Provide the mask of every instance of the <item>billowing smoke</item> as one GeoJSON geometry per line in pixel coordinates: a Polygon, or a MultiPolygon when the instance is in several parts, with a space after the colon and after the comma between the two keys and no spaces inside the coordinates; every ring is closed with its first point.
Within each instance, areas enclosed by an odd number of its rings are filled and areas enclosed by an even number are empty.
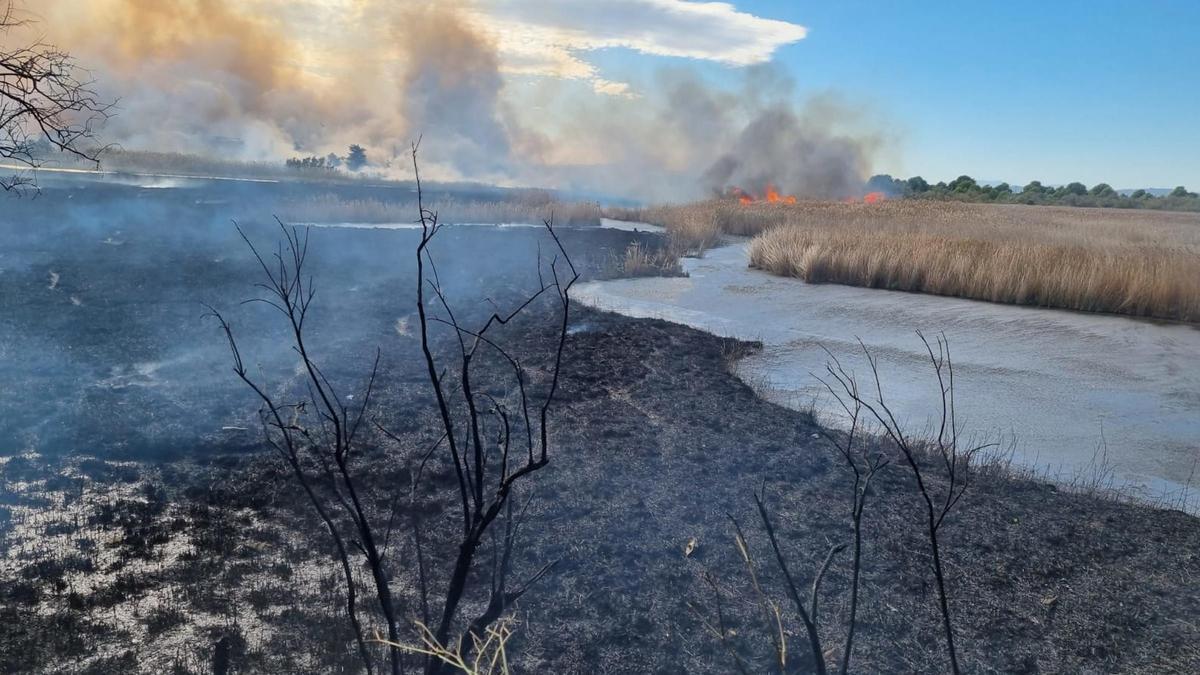
{"type": "Polygon", "coordinates": [[[454,168],[464,175],[493,175],[509,171],[510,148],[509,133],[501,116],[503,80],[495,47],[467,24],[459,8],[436,3],[403,11],[397,21],[397,40],[404,53],[404,77],[402,82],[407,128],[428,137],[438,156],[447,158],[454,168]]]}
{"type": "Polygon", "coordinates": [[[243,156],[265,155],[314,142],[313,130],[324,122],[338,123],[337,109],[296,66],[298,47],[277,22],[238,11],[234,3],[217,0],[183,0],[167,3],[150,0],[99,0],[88,3],[53,0],[38,8],[49,35],[91,68],[99,89],[108,96],[119,100],[118,113],[104,131],[106,137],[134,148],[191,152],[230,151],[230,144],[243,156]]]}
{"type": "Polygon", "coordinates": [[[769,186],[798,197],[839,198],[861,194],[876,154],[886,145],[884,137],[861,111],[830,92],[814,95],[797,105],[794,83],[775,66],[744,68],[742,81],[732,87],[714,87],[689,70],[662,72],[639,100],[616,100],[601,109],[573,108],[566,136],[579,146],[603,148],[600,160],[584,165],[543,167],[553,178],[580,189],[600,189],[653,201],[676,201],[727,194],[734,187],[761,197],[769,186]]]}
{"type": "Polygon", "coordinates": [[[760,195],[769,185],[800,197],[841,198],[859,192],[870,169],[870,155],[874,144],[861,138],[837,134],[828,125],[806,118],[787,108],[777,107],[764,111],[747,124],[735,140],[731,150],[713,163],[702,177],[707,190],[721,194],[735,185],[760,195]]]}
{"type": "Polygon", "coordinates": [[[265,0],[48,0],[37,8],[48,36],[90,67],[103,93],[120,100],[119,113],[103,131],[106,140],[137,150],[177,151],[274,162],[295,154],[343,153],[352,142],[366,146],[375,172],[402,177],[408,169],[404,156],[409,140],[421,135],[428,177],[564,188],[651,200],[685,200],[722,191],[734,185],[756,192],[770,183],[786,192],[804,196],[842,197],[860,190],[879,144],[877,135],[845,124],[851,109],[823,96],[797,107],[793,83],[775,67],[744,67],[740,84],[715,86],[687,69],[670,70],[611,95],[570,76],[531,80],[500,51],[501,32],[473,0],[431,3],[420,0],[343,0],[336,2],[265,0]]]}

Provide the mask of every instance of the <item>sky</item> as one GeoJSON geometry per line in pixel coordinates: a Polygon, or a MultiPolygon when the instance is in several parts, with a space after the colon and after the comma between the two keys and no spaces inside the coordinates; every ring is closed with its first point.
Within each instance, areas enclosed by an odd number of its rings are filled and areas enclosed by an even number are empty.
{"type": "Polygon", "coordinates": [[[431,177],[607,191],[654,199],[695,196],[735,184],[777,182],[804,194],[834,196],[857,173],[920,175],[933,182],[967,174],[981,181],[1107,184],[1119,188],[1200,186],[1200,3],[1193,0],[1006,2],[804,0],[26,0],[37,30],[88,66],[101,92],[121,102],[103,133],[126,148],[196,152],[234,147],[244,160],[342,152],[351,143],[363,144],[379,170],[401,167],[408,138],[425,135],[431,177]]]}
{"type": "MultiPolygon", "coordinates": [[[[1009,0],[1004,2],[741,0],[735,6],[743,12],[805,27],[805,38],[776,48],[771,57],[795,77],[798,96],[835,90],[876,117],[895,147],[878,159],[877,170],[903,176],[920,174],[931,180],[949,180],[964,173],[983,180],[1002,180],[1023,184],[1035,178],[1054,185],[1077,180],[1089,185],[1104,181],[1116,187],[1200,187],[1200,3],[1192,0],[1093,0],[1089,2],[1009,0]]],[[[619,81],[625,69],[650,68],[653,57],[632,59],[614,54],[594,57],[606,77],[619,81]]],[[[730,68],[726,65],[705,64],[701,68],[730,68]]]]}

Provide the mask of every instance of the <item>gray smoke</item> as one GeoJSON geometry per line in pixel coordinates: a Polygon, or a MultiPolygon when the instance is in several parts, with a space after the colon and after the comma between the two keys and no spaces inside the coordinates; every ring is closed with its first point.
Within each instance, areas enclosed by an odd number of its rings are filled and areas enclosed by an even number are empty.
{"type": "Polygon", "coordinates": [[[730,150],[717,159],[703,174],[702,183],[709,192],[722,193],[735,186],[756,195],[762,195],[769,184],[784,193],[811,198],[842,198],[859,192],[870,169],[871,142],[846,135],[838,135],[830,126],[811,119],[806,120],[791,109],[780,107],[773,107],[758,114],[737,136],[730,150]]]}
{"type": "Polygon", "coordinates": [[[458,179],[566,189],[652,201],[679,201],[719,194],[733,186],[760,195],[769,182],[785,194],[835,198],[857,193],[870,171],[879,136],[855,123],[854,109],[822,94],[800,104],[793,81],[782,69],[770,65],[744,68],[734,85],[709,83],[698,72],[672,68],[630,85],[635,97],[603,96],[577,81],[544,78],[533,88],[508,77],[500,53],[472,0],[355,0],[339,10],[312,3],[284,13],[283,21],[258,5],[230,0],[182,0],[169,6],[150,0],[46,0],[43,9],[51,35],[91,68],[104,95],[121,100],[120,113],[103,132],[105,140],[133,150],[176,151],[280,162],[290,154],[344,153],[350,143],[365,145],[375,171],[400,179],[409,176],[404,152],[410,140],[422,135],[425,174],[432,179],[458,179]],[[320,46],[316,69],[301,67],[314,55],[310,33],[334,18],[321,12],[335,12],[356,31],[352,39],[320,46]]]}
{"type": "Polygon", "coordinates": [[[427,147],[438,158],[465,176],[492,176],[511,172],[511,146],[501,96],[504,84],[495,47],[470,27],[457,7],[431,3],[426,6],[403,12],[397,18],[397,37],[406,71],[401,83],[406,125],[411,131],[429,140],[427,147]]]}

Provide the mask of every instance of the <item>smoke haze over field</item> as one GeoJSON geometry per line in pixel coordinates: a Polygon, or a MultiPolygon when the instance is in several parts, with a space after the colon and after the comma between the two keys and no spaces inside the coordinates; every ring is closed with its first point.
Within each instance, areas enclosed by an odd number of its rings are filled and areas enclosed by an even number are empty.
{"type": "Polygon", "coordinates": [[[403,151],[410,139],[422,134],[429,177],[579,189],[654,200],[686,200],[737,184],[754,191],[771,182],[792,194],[841,198],[861,188],[881,136],[855,122],[849,108],[830,95],[797,104],[792,82],[768,61],[776,48],[804,38],[804,27],[752,16],[723,3],[697,3],[674,0],[621,0],[622,22],[590,21],[612,8],[584,0],[567,13],[556,3],[494,0],[438,2],[367,0],[182,0],[165,4],[155,0],[51,0],[36,7],[40,30],[90,68],[102,93],[120,100],[118,115],[102,130],[103,140],[130,148],[277,160],[299,154],[344,153],[349,143],[363,144],[377,170],[403,177],[407,169],[403,151]],[[612,48],[732,67],[734,76],[718,87],[695,67],[673,67],[643,81],[617,81],[584,58],[596,50],[612,48]]]}

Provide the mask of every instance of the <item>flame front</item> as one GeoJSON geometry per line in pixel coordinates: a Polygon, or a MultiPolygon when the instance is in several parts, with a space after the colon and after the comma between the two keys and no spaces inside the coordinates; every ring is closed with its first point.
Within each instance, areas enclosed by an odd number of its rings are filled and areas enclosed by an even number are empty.
{"type": "Polygon", "coordinates": [[[729,195],[739,200],[740,203],[745,204],[749,204],[753,202],[754,198],[736,186],[732,186],[728,191],[729,195]]]}
{"type": "MultiPolygon", "coordinates": [[[[795,195],[782,194],[774,184],[768,182],[763,189],[761,198],[752,192],[743,189],[737,186],[730,186],[725,193],[727,197],[737,199],[741,204],[746,205],[759,203],[778,204],[795,204],[799,202],[795,195]]],[[[850,204],[858,203],[871,204],[877,204],[886,200],[887,196],[882,192],[876,191],[865,194],[862,198],[855,196],[848,197],[843,201],[850,204]]]]}
{"type": "Polygon", "coordinates": [[[793,195],[782,195],[773,184],[768,183],[765,187],[764,195],[760,198],[749,192],[735,186],[729,188],[727,193],[731,196],[738,199],[741,204],[751,204],[760,202],[773,203],[793,204],[797,203],[797,197],[793,195]]]}
{"type": "Polygon", "coordinates": [[[848,197],[843,201],[848,204],[855,204],[859,203],[870,204],[876,204],[885,201],[887,198],[885,193],[876,191],[868,193],[860,199],[854,196],[848,197]]]}

